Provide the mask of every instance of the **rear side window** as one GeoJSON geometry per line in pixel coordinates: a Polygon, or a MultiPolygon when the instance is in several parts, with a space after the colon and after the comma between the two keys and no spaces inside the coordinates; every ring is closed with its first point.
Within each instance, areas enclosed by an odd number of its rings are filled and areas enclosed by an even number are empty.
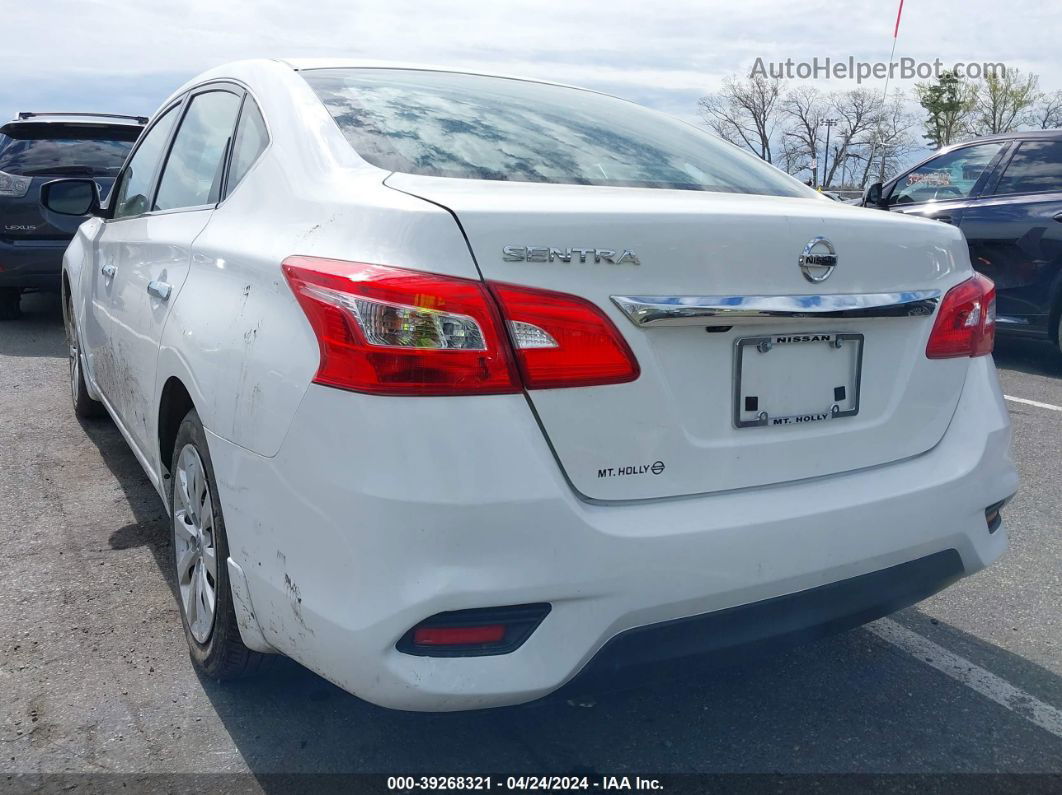
{"type": "Polygon", "coordinates": [[[240,117],[233,148],[225,194],[231,193],[244,177],[268,143],[268,135],[263,117],[255,102],[247,95],[240,117]]]}
{"type": "Polygon", "coordinates": [[[26,176],[50,175],[57,176],[88,176],[113,177],[117,175],[129,151],[142,129],[133,125],[115,126],[57,123],[21,123],[8,125],[0,135],[0,171],[13,175],[26,176]]]}
{"type": "Polygon", "coordinates": [[[153,210],[166,210],[201,206],[218,203],[219,199],[226,153],[235,125],[236,117],[240,104],[240,97],[227,91],[217,90],[194,95],[177,132],[163,171],[153,210]]]}
{"type": "Polygon", "coordinates": [[[1003,194],[1034,193],[1055,191],[1062,192],[1062,141],[1023,141],[1011,159],[997,186],[995,194],[1003,194]]]}
{"type": "Polygon", "coordinates": [[[157,169],[163,155],[165,145],[178,115],[178,106],[174,106],[160,116],[147,133],[133,155],[128,166],[120,177],[114,200],[114,219],[143,214],[148,211],[150,201],[149,196],[157,169]]]}
{"type": "Polygon", "coordinates": [[[415,174],[471,179],[658,188],[790,196],[813,196],[811,190],[764,162],[675,119],[622,100],[586,91],[525,81],[457,73],[385,69],[319,69],[300,72],[325,105],[356,152],[373,165],[389,170],[415,174]]]}

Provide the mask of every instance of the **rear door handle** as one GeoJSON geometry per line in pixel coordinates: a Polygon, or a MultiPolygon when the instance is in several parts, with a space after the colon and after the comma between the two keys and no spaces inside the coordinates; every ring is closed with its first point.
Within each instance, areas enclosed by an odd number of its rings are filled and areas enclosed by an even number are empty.
{"type": "Polygon", "coordinates": [[[147,292],[162,301],[167,301],[171,294],[172,286],[164,281],[151,280],[147,286],[147,292]]]}
{"type": "Polygon", "coordinates": [[[1058,222],[1062,222],[1062,212],[1059,212],[1053,216],[1053,219],[1058,222]]]}
{"type": "Polygon", "coordinates": [[[107,263],[101,266],[101,272],[104,277],[108,278],[112,278],[115,276],[117,268],[114,264],[107,263]]]}

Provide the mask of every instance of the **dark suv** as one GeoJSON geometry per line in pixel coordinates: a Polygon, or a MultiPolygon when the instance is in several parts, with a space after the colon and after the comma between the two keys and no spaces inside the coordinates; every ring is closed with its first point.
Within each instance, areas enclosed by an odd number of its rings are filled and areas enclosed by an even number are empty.
{"type": "Polygon", "coordinates": [[[101,196],[108,192],[130,149],[147,122],[147,118],[106,114],[24,113],[0,127],[0,320],[18,318],[20,292],[26,288],[59,289],[62,256],[70,240],[85,217],[63,215],[46,210],[40,202],[41,185],[58,177],[89,176],[99,185],[101,196]]]}
{"type": "Polygon", "coordinates": [[[967,238],[973,267],[991,278],[997,285],[998,332],[1049,339],[1062,348],[1062,140],[1062,130],[1017,132],[979,138],[949,147],[884,185],[871,185],[866,192],[863,205],[929,217],[959,226],[967,238]]]}

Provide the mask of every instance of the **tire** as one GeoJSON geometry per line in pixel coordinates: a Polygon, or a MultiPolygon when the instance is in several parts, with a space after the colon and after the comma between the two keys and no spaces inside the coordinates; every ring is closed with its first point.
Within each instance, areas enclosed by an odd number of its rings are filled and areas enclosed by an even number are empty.
{"type": "Polygon", "coordinates": [[[195,668],[207,677],[221,681],[240,678],[256,673],[270,657],[250,650],[242,642],[234,610],[227,567],[228,543],[212,465],[203,427],[194,408],[185,416],[178,429],[171,466],[171,514],[178,604],[192,662],[195,668]],[[213,593],[213,612],[208,606],[213,593]]]}
{"type": "Polygon", "coordinates": [[[102,403],[93,399],[89,395],[84,377],[83,364],[80,354],[79,336],[77,330],[72,309],[72,304],[69,295],[64,295],[64,321],[68,351],[69,371],[71,394],[74,412],[77,417],[84,419],[91,419],[105,416],[106,411],[102,403]]]}
{"type": "Polygon", "coordinates": [[[19,288],[0,288],[0,321],[10,321],[19,319],[21,316],[20,301],[21,291],[19,288]]]}

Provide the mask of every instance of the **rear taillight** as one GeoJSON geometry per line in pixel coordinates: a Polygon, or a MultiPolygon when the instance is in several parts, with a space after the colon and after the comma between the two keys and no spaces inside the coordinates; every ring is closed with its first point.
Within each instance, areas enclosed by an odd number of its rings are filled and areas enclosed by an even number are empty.
{"type": "Polygon", "coordinates": [[[511,393],[520,390],[501,319],[482,282],[396,268],[309,257],[290,257],[283,264],[283,271],[318,339],[322,358],[314,382],[350,390],[387,395],[449,395],[511,393]]]}
{"type": "Polygon", "coordinates": [[[4,172],[0,171],[0,196],[5,196],[19,198],[25,196],[28,191],[32,181],[31,177],[26,177],[8,174],[4,172]]]}
{"type": "Polygon", "coordinates": [[[372,394],[405,395],[451,395],[512,393],[521,390],[620,383],[638,378],[639,367],[625,340],[607,316],[593,304],[576,296],[503,284],[486,285],[479,281],[389,267],[318,258],[296,256],[283,261],[283,271],[318,340],[321,357],[315,383],[372,394]]]}
{"type": "Polygon", "coordinates": [[[622,383],[635,380],[640,372],[636,359],[620,333],[608,317],[594,304],[578,296],[493,282],[490,288],[498,300],[508,325],[524,384],[529,389],[559,388],[622,383]]]}
{"type": "Polygon", "coordinates": [[[995,331],[996,293],[994,283],[983,275],[977,273],[974,277],[957,285],[947,292],[940,305],[926,349],[926,357],[931,358],[948,358],[986,355],[993,351],[995,331]]]}

